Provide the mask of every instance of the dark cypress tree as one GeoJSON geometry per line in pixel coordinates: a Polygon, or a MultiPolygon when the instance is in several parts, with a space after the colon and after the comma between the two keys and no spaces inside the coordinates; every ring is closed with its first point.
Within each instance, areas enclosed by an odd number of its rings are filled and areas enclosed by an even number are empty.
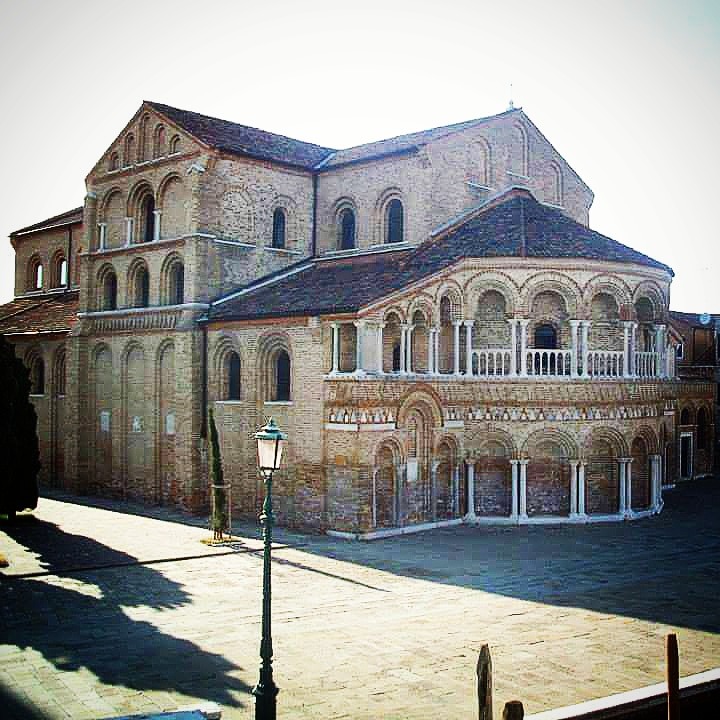
{"type": "Polygon", "coordinates": [[[209,414],[210,443],[211,477],[211,490],[213,499],[211,524],[213,531],[213,540],[223,540],[223,534],[227,529],[228,518],[227,509],[227,498],[225,489],[218,437],[213,411],[211,408],[209,414]]]}
{"type": "Polygon", "coordinates": [[[38,499],[37,477],[40,467],[40,458],[37,431],[37,415],[29,398],[31,386],[28,370],[15,355],[14,347],[0,334],[0,420],[0,456],[4,466],[0,476],[0,513],[12,518],[17,511],[36,508],[38,499]]]}

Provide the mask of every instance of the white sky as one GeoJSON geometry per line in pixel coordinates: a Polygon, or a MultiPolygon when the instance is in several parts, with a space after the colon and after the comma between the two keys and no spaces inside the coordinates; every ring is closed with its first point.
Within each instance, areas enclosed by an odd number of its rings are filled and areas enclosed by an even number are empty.
{"type": "Polygon", "coordinates": [[[720,252],[713,212],[720,169],[720,3],[716,0],[585,1],[387,0],[322,1],[246,0],[125,0],[121,3],[80,0],[0,0],[0,96],[2,103],[0,150],[5,170],[0,175],[0,303],[12,298],[14,257],[7,236],[12,231],[83,203],[85,175],[146,98],[337,148],[500,112],[507,108],[511,81],[514,99],[595,192],[590,226],[673,267],[672,308],[720,313],[720,252]]]}

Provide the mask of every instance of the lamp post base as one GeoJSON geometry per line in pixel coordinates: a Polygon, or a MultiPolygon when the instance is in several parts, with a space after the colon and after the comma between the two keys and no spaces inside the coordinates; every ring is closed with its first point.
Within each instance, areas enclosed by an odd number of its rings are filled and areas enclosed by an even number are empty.
{"type": "Polygon", "coordinates": [[[255,720],[276,720],[276,697],[278,693],[278,689],[271,677],[268,682],[261,682],[253,689],[252,693],[255,697],[255,720]]]}

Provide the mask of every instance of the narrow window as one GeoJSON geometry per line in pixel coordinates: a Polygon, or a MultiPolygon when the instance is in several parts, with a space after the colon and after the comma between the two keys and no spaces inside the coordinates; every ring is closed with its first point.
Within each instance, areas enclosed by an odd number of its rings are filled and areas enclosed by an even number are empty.
{"type": "Polygon", "coordinates": [[[354,249],[355,245],[355,215],[352,209],[346,208],[340,212],[340,250],[354,249]]]}
{"type": "Polygon", "coordinates": [[[706,412],[704,408],[702,408],[698,411],[697,420],[697,446],[699,450],[704,450],[708,449],[708,424],[706,412]]]}
{"type": "Polygon", "coordinates": [[[273,222],[272,247],[277,248],[284,248],[286,241],[286,219],[284,210],[280,208],[276,208],[273,214],[273,222]]]}
{"type": "Polygon", "coordinates": [[[393,372],[399,372],[401,368],[401,351],[400,344],[395,344],[393,348],[392,361],[392,366],[393,372]]]}
{"type": "Polygon", "coordinates": [[[152,242],[154,239],[155,215],[155,207],[153,195],[147,195],[142,204],[142,212],[141,216],[143,221],[142,236],[142,242],[152,242]]]}
{"type": "Polygon", "coordinates": [[[171,270],[171,283],[170,304],[174,304],[179,305],[184,303],[184,266],[178,262],[171,270]]]}
{"type": "Polygon", "coordinates": [[[403,215],[403,207],[400,199],[394,199],[389,202],[387,209],[386,228],[386,243],[397,243],[403,241],[403,226],[404,222],[403,215]]]}
{"type": "Polygon", "coordinates": [[[41,290],[43,287],[43,268],[42,264],[38,262],[34,267],[33,278],[33,289],[37,290],[41,290]]]}
{"type": "Polygon", "coordinates": [[[39,357],[32,358],[30,368],[31,394],[38,395],[43,395],[45,391],[45,372],[43,359],[39,357]]]}
{"type": "Polygon", "coordinates": [[[180,151],[180,135],[175,135],[172,139],[170,143],[170,154],[174,154],[180,151]]]}
{"type": "Polygon", "coordinates": [[[280,350],[276,357],[275,369],[276,379],[276,386],[275,401],[290,401],[290,359],[288,353],[284,350],[280,350]]]}
{"type": "Polygon", "coordinates": [[[59,265],[59,283],[62,288],[68,285],[67,261],[65,258],[61,258],[59,265]]]}
{"type": "Polygon", "coordinates": [[[226,363],[227,380],[227,400],[240,400],[241,379],[240,372],[240,359],[237,353],[231,352],[226,363]]]}
{"type": "Polygon", "coordinates": [[[149,274],[146,268],[141,268],[137,270],[135,278],[135,303],[136,307],[147,307],[149,304],[149,274]]]}
{"type": "Polygon", "coordinates": [[[117,309],[117,279],[114,272],[108,272],[104,278],[103,289],[103,310],[113,310],[117,309]]]}
{"type": "Polygon", "coordinates": [[[119,155],[116,151],[110,156],[109,170],[112,171],[119,169],[119,155]]]}
{"type": "Polygon", "coordinates": [[[537,349],[557,349],[557,334],[555,328],[549,324],[545,323],[537,326],[535,330],[534,339],[535,340],[534,347],[537,349]]]}

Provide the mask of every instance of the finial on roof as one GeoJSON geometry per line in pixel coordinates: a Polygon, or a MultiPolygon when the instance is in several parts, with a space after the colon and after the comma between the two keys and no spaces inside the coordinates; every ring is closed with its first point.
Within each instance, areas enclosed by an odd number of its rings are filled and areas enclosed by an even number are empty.
{"type": "Polygon", "coordinates": [[[513,94],[512,89],[512,83],[510,83],[510,98],[509,103],[508,110],[513,110],[514,108],[514,103],[512,97],[513,94]]]}

